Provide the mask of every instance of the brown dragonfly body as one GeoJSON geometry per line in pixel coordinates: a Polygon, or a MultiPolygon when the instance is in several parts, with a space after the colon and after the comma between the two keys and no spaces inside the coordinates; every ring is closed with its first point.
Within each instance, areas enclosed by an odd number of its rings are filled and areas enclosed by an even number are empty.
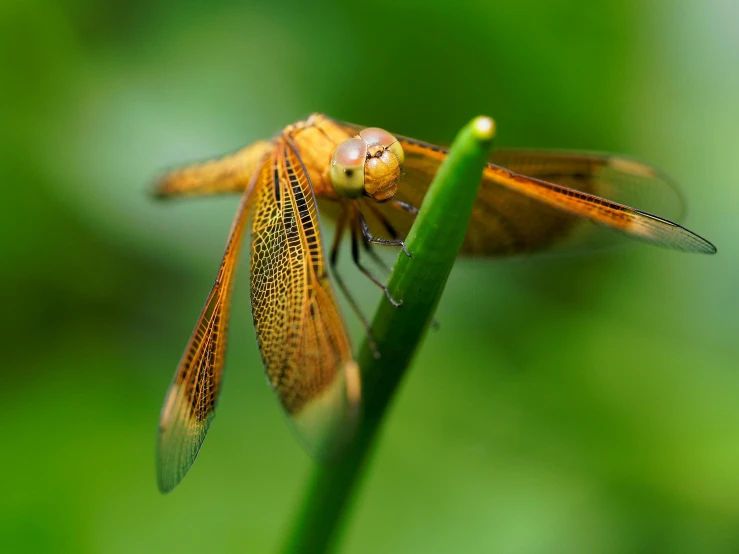
{"type": "MultiPolygon", "coordinates": [[[[353,258],[358,267],[387,293],[387,289],[360,264],[360,245],[370,254],[375,243],[405,247],[403,242],[431,180],[447,153],[443,148],[374,128],[366,129],[315,114],[305,121],[289,125],[272,141],[260,141],[224,158],[187,167],[164,176],[156,186],[160,197],[233,193],[242,194],[219,273],[176,373],[161,413],[158,455],[160,490],[169,492],[184,477],[196,457],[213,416],[221,382],[233,275],[247,220],[251,216],[251,291],[252,313],[262,360],[269,380],[306,447],[321,459],[336,456],[353,434],[361,402],[360,375],[333,292],[328,267],[335,263],[342,235],[350,232],[353,258]],[[334,204],[338,231],[329,257],[324,255],[316,200],[334,204]]],[[[607,227],[647,242],[684,251],[711,253],[716,249],[708,242],[674,222],[627,205],[643,200],[671,212],[666,216],[679,217],[682,206],[677,190],[654,168],[625,158],[607,155],[512,150],[495,152],[485,170],[461,254],[476,256],[510,256],[551,250],[574,244],[597,245],[607,240],[601,230],[607,227]]],[[[342,279],[334,272],[335,282],[346,292],[342,279]]]]}

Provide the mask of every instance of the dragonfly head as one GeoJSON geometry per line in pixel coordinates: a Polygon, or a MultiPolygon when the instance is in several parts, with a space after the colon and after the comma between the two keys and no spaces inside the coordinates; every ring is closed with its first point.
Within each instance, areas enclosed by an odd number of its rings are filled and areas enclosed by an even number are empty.
{"type": "Polygon", "coordinates": [[[397,183],[400,178],[404,161],[404,152],[396,138],[388,132],[378,128],[368,128],[361,131],[358,135],[339,144],[333,152],[329,174],[333,185],[338,194],[347,198],[357,198],[366,194],[376,200],[384,200],[393,196],[397,190],[397,183]]]}

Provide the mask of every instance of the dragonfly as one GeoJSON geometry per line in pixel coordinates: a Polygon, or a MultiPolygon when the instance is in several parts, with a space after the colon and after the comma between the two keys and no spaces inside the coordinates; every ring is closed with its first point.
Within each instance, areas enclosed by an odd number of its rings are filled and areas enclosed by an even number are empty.
{"type": "MultiPolygon", "coordinates": [[[[337,457],[353,435],[360,413],[362,393],[360,370],[355,361],[332,283],[344,291],[353,309],[360,313],[335,268],[342,239],[349,235],[353,261],[396,305],[400,304],[360,260],[364,252],[375,256],[373,245],[393,245],[406,250],[404,241],[431,181],[449,151],[445,148],[382,130],[337,121],[317,113],[286,127],[271,140],[259,140],[230,155],[171,171],[156,181],[155,194],[163,198],[236,193],[241,196],[218,273],[170,386],[160,416],[158,444],[158,482],[161,492],[170,492],[186,475],[196,458],[213,419],[222,381],[231,296],[236,264],[249,220],[251,224],[250,283],[251,310],[259,349],[268,380],[303,444],[319,460],[337,457]],[[328,255],[323,246],[320,213],[336,219],[336,235],[328,255]]],[[[480,187],[460,254],[464,256],[502,257],[555,251],[574,244],[599,245],[608,241],[600,231],[605,228],[659,246],[687,252],[715,253],[713,244],[666,217],[680,218],[683,202],[679,192],[663,174],[649,165],[617,155],[531,150],[494,150],[482,175],[480,187]],[[641,202],[671,212],[660,216],[630,204],[641,202]]]]}

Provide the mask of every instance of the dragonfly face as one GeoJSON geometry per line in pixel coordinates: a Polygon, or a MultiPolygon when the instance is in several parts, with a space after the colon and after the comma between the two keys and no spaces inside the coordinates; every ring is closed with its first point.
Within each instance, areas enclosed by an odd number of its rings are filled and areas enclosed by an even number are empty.
{"type": "MultiPolygon", "coordinates": [[[[262,361],[269,381],[305,446],[321,459],[338,456],[352,436],[357,422],[361,396],[360,376],[335,299],[328,267],[336,264],[342,237],[349,232],[355,264],[388,294],[386,287],[362,265],[359,249],[373,256],[372,244],[404,246],[403,242],[430,182],[447,153],[446,149],[374,128],[366,129],[316,114],[305,121],[289,125],[274,140],[257,142],[231,155],[169,173],[158,182],[156,192],[159,197],[229,193],[241,193],[241,201],[233,223],[219,272],[178,368],[161,412],[158,451],[159,488],[165,493],[175,487],[193,464],[213,417],[221,383],[234,270],[249,215],[251,219],[251,292],[252,314],[262,361]],[[335,206],[337,234],[329,256],[324,253],[316,200],[325,200],[335,206]]],[[[715,253],[711,243],[666,218],[629,205],[644,202],[667,217],[679,217],[682,206],[680,194],[660,172],[645,164],[612,155],[514,150],[495,152],[485,169],[461,255],[499,257],[544,252],[579,243],[592,247],[601,244],[605,227],[660,246],[691,252],[715,253]]],[[[333,271],[334,282],[346,293],[342,277],[333,271]]]]}
{"type": "Polygon", "coordinates": [[[360,197],[365,194],[378,201],[388,200],[397,192],[397,184],[401,174],[404,155],[402,147],[396,138],[386,131],[378,128],[370,128],[360,131],[357,137],[346,140],[335,148],[330,163],[330,178],[335,190],[343,197],[352,199],[360,197]]]}

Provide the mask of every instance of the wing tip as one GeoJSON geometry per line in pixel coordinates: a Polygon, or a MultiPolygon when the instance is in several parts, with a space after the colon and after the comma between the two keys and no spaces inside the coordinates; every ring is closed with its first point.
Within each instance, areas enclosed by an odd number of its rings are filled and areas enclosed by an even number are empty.
{"type": "Polygon", "coordinates": [[[166,494],[172,491],[185,477],[195,462],[206,436],[210,425],[215,415],[215,411],[211,411],[201,419],[195,419],[185,400],[184,392],[179,384],[174,383],[170,389],[161,412],[157,444],[157,481],[160,492],[166,494]]]}
{"type": "Polygon", "coordinates": [[[649,229],[642,237],[648,241],[653,242],[682,251],[686,252],[706,254],[716,254],[717,250],[716,246],[706,239],[682,225],[669,220],[662,217],[639,210],[634,211],[644,218],[656,223],[658,227],[649,229]],[[662,236],[664,229],[677,230],[671,240],[664,240],[662,236]]]}
{"type": "Polygon", "coordinates": [[[161,431],[159,435],[157,458],[157,481],[160,492],[166,494],[172,491],[187,475],[197,458],[205,438],[212,416],[194,429],[186,429],[184,425],[180,425],[175,429],[170,429],[168,435],[161,431]]]}
{"type": "Polygon", "coordinates": [[[181,184],[176,184],[176,178],[179,177],[179,171],[175,170],[162,172],[153,182],[149,187],[149,196],[157,200],[165,200],[183,194],[182,188],[181,184]]]}
{"type": "Polygon", "coordinates": [[[340,457],[354,437],[361,416],[361,379],[358,365],[353,359],[343,364],[332,382],[321,394],[310,401],[297,413],[292,415],[291,420],[301,441],[309,452],[319,460],[330,461],[340,457]]]}
{"type": "Polygon", "coordinates": [[[697,251],[700,253],[707,254],[711,255],[716,254],[718,250],[714,244],[698,235],[694,234],[695,237],[699,239],[702,248],[697,251]]]}

